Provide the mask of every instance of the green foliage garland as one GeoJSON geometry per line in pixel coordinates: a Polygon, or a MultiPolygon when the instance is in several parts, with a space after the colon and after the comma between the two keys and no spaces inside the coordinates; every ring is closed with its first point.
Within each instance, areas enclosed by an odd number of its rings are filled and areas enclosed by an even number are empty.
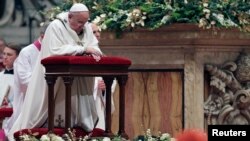
{"type": "MultiPolygon", "coordinates": [[[[153,30],[160,27],[164,25],[168,25],[174,23],[192,23],[197,25],[202,28],[209,29],[215,27],[226,27],[224,28],[232,27],[236,27],[243,31],[250,31],[250,0],[79,0],[76,2],[80,2],[86,4],[89,8],[91,12],[90,20],[99,25],[102,30],[110,30],[118,32],[121,32],[125,30],[130,30],[136,28],[144,28],[148,29],[153,30]]],[[[66,0],[64,3],[45,12],[48,18],[51,19],[57,14],[62,11],[66,11],[70,8],[73,3],[73,0],[66,0]]]]}

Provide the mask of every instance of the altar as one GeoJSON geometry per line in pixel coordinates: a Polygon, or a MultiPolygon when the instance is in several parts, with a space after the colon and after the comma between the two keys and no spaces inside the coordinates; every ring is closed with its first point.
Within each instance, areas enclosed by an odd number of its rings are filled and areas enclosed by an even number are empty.
{"type": "MultiPolygon", "coordinates": [[[[183,129],[193,128],[206,130],[208,123],[204,108],[207,99],[210,92],[208,72],[205,67],[206,64],[211,64],[217,66],[221,66],[226,62],[236,60],[241,52],[249,52],[250,46],[250,33],[241,32],[237,29],[212,29],[208,30],[202,29],[195,25],[189,24],[175,24],[152,31],[141,29],[137,29],[132,32],[124,32],[119,39],[114,33],[108,32],[103,32],[100,46],[106,55],[116,55],[130,58],[133,63],[129,70],[129,77],[126,88],[125,130],[130,138],[144,134],[148,128],[156,135],[159,131],[169,133],[174,136],[183,129]]],[[[115,113],[112,116],[112,130],[116,131],[118,128],[118,117],[119,109],[115,109],[115,113]]],[[[118,88],[116,88],[115,100],[118,101],[118,88]]]]}

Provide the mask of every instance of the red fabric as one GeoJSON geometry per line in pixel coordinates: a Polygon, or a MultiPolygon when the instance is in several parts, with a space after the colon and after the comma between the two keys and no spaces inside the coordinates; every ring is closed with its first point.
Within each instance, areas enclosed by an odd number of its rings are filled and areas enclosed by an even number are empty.
{"type": "Polygon", "coordinates": [[[11,108],[0,108],[0,118],[10,117],[12,115],[13,111],[13,109],[11,108]]]}
{"type": "Polygon", "coordinates": [[[38,50],[40,51],[41,49],[41,44],[39,40],[34,41],[33,43],[38,50]]]}
{"type": "Polygon", "coordinates": [[[0,129],[0,141],[5,141],[6,139],[5,133],[3,129],[0,129]]]}
{"type": "MultiPolygon", "coordinates": [[[[17,140],[19,140],[19,136],[21,135],[28,134],[32,134],[36,136],[38,138],[39,138],[43,135],[47,134],[48,132],[48,128],[34,128],[32,129],[23,129],[14,133],[14,138],[17,140]]],[[[97,128],[95,128],[92,132],[88,133],[86,133],[83,129],[77,128],[75,128],[70,130],[73,131],[74,129],[76,137],[83,137],[87,135],[87,134],[92,136],[90,137],[100,137],[104,135],[104,130],[97,128]]],[[[65,133],[64,130],[64,128],[55,128],[54,131],[55,134],[61,136],[65,133]]]]}
{"type": "Polygon", "coordinates": [[[0,72],[4,67],[3,62],[0,60],[0,72]]]}
{"type": "Polygon", "coordinates": [[[125,66],[129,66],[131,65],[131,61],[129,59],[120,57],[110,56],[101,57],[101,60],[97,62],[93,57],[89,56],[52,56],[50,57],[49,57],[42,59],[41,63],[45,65],[46,64],[80,64],[85,65],[83,64],[94,65],[114,65],[125,66]]]}

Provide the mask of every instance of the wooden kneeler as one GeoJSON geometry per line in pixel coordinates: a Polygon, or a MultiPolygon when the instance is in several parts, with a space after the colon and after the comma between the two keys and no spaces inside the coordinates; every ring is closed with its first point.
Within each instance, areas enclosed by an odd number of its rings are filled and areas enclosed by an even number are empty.
{"type": "Polygon", "coordinates": [[[128,68],[131,64],[130,60],[125,58],[119,57],[110,56],[102,57],[100,61],[96,61],[90,56],[54,56],[43,59],[41,62],[46,69],[45,76],[48,86],[48,130],[53,133],[54,127],[54,85],[56,80],[59,76],[63,78],[64,83],[66,87],[66,94],[65,101],[66,99],[65,112],[65,131],[66,133],[71,126],[71,122],[70,115],[66,113],[71,113],[71,87],[73,80],[75,76],[81,77],[88,76],[99,76],[103,77],[103,79],[106,85],[106,113],[105,122],[106,126],[104,136],[112,137],[113,135],[111,128],[111,86],[115,77],[117,80],[120,88],[119,109],[120,113],[119,114],[119,129],[118,134],[125,138],[129,138],[125,132],[125,122],[124,124],[125,118],[125,85],[127,81],[128,77],[128,68]]]}

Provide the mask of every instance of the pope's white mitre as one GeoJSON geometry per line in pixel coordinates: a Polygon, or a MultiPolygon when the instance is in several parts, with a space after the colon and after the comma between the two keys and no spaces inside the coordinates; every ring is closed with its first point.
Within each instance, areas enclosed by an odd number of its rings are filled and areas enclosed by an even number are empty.
{"type": "Polygon", "coordinates": [[[89,11],[86,5],[85,5],[81,3],[75,3],[70,9],[69,11],[72,12],[78,12],[89,11]]]}

